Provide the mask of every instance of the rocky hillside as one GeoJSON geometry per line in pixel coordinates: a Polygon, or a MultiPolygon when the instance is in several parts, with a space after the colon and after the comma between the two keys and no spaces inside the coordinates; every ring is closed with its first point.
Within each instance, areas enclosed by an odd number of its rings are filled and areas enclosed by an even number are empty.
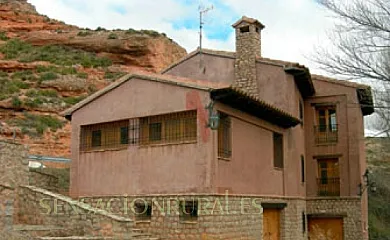
{"type": "Polygon", "coordinates": [[[38,13],[35,8],[25,0],[0,0],[0,138],[14,139],[19,142],[29,145],[31,154],[69,157],[70,135],[70,126],[58,113],[74,104],[128,72],[139,70],[157,72],[185,55],[186,51],[164,34],[151,30],[142,30],[138,31],[133,29],[109,31],[99,27],[95,30],[81,29],[47,17],[38,13]]]}

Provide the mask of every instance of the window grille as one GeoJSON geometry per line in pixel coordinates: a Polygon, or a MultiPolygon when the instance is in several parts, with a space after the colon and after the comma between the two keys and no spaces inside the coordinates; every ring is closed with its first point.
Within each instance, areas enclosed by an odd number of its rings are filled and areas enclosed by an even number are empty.
{"type": "Polygon", "coordinates": [[[136,202],[134,205],[134,209],[135,219],[138,221],[147,220],[151,220],[152,214],[152,203],[150,202],[136,202]]]}
{"type": "Polygon", "coordinates": [[[196,111],[184,111],[186,112],[181,112],[162,115],[145,117],[140,119],[141,132],[141,140],[140,144],[143,145],[165,143],[172,143],[179,142],[192,141],[196,140],[197,136],[197,118],[196,111]]]}
{"type": "Polygon", "coordinates": [[[180,217],[179,217],[181,221],[196,221],[198,217],[198,201],[194,199],[190,200],[182,201],[180,203],[180,217]]]}
{"type": "Polygon", "coordinates": [[[125,146],[129,143],[129,120],[120,121],[98,124],[90,125],[81,127],[80,144],[80,150],[85,151],[91,150],[95,150],[125,146]]]}
{"type": "Polygon", "coordinates": [[[232,154],[231,137],[231,120],[229,116],[223,113],[219,113],[220,119],[219,125],[218,128],[218,157],[225,158],[230,158],[232,154]]]}

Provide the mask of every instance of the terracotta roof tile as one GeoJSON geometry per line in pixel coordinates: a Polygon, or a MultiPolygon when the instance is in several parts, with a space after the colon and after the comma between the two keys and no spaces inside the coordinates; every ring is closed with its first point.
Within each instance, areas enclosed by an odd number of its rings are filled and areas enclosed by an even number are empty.
{"type": "Polygon", "coordinates": [[[344,80],[340,80],[331,78],[325,76],[312,74],[312,79],[314,80],[325,81],[327,82],[341,85],[354,88],[361,88],[366,89],[364,88],[369,88],[370,86],[363,84],[358,83],[344,80]]]}

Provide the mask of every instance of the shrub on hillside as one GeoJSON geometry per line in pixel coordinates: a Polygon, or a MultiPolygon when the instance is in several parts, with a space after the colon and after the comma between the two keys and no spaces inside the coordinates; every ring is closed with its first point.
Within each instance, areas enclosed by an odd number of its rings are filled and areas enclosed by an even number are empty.
{"type": "Polygon", "coordinates": [[[111,33],[108,35],[108,39],[118,39],[118,35],[115,33],[111,33]]]}
{"type": "Polygon", "coordinates": [[[22,101],[18,98],[20,97],[14,96],[12,99],[12,107],[16,108],[20,108],[22,105],[22,101]]]}
{"type": "Polygon", "coordinates": [[[64,123],[64,122],[55,117],[50,116],[46,115],[39,115],[27,113],[25,113],[23,118],[10,120],[9,123],[13,125],[21,128],[23,134],[27,134],[34,137],[40,136],[47,130],[55,131],[58,129],[63,127],[64,123]]]}
{"type": "Polygon", "coordinates": [[[41,73],[40,80],[43,81],[47,81],[54,80],[58,78],[58,75],[56,73],[52,72],[46,72],[42,74],[41,73]]]}
{"type": "Polygon", "coordinates": [[[0,32],[0,40],[5,41],[7,41],[9,39],[6,33],[7,32],[0,32]]]}

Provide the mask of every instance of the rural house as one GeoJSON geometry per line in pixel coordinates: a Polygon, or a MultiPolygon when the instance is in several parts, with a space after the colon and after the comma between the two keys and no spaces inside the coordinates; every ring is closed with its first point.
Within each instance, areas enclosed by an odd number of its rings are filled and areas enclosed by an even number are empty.
{"type": "Polygon", "coordinates": [[[92,203],[102,200],[116,213],[132,215],[138,228],[166,239],[245,239],[284,240],[315,239],[349,240],[368,239],[366,172],[363,117],[373,113],[371,89],[367,86],[310,74],[309,69],[299,64],[264,58],[261,54],[261,33],[264,27],[258,20],[243,17],[233,25],[236,36],[236,52],[230,52],[198,49],[158,74],[143,73],[126,75],[109,86],[97,92],[63,113],[72,122],[72,144],[71,195],[76,198],[84,198],[92,203]]]}

